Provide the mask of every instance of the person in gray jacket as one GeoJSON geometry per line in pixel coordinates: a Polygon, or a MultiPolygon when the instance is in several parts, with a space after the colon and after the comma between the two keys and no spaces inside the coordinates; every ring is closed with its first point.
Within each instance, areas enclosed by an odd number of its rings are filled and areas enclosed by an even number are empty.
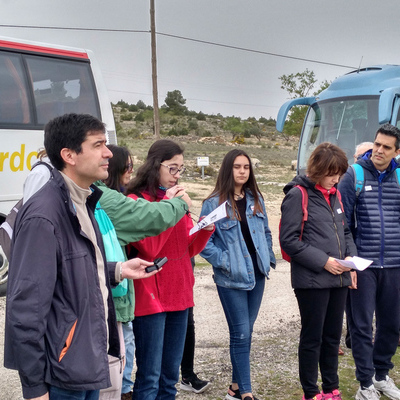
{"type": "Polygon", "coordinates": [[[93,212],[102,192],[91,184],[95,181],[107,178],[108,160],[113,155],[106,146],[105,128],[103,123],[90,115],[67,114],[50,121],[45,128],[45,148],[54,167],[49,182],[30,198],[19,212],[15,226],[10,263],[6,311],[4,366],[10,368],[17,369],[20,376],[24,398],[39,400],[67,399],[92,400],[98,399],[100,389],[110,386],[107,353],[119,358],[120,352],[115,313],[110,284],[115,285],[125,278],[132,279],[143,278],[153,275],[145,273],[145,267],[153,264],[137,258],[121,263],[106,263],[103,243],[93,212]]]}

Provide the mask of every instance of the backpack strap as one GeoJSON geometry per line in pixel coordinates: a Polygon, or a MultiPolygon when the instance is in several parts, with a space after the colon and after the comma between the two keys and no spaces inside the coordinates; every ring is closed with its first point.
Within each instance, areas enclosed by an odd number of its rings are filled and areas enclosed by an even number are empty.
{"type": "Polygon", "coordinates": [[[359,164],[355,164],[351,165],[352,170],[353,168],[354,174],[354,183],[356,195],[357,199],[364,186],[364,171],[363,167],[359,164]]]}
{"type": "Polygon", "coordinates": [[[300,241],[302,238],[302,236],[304,228],[304,224],[308,219],[308,193],[306,188],[302,186],[298,185],[294,186],[296,187],[301,191],[302,195],[302,206],[303,216],[302,220],[301,231],[299,239],[300,241]]]}
{"type": "Polygon", "coordinates": [[[399,185],[400,187],[400,167],[399,167],[395,169],[397,182],[399,185]]]}
{"type": "MultiPolygon", "coordinates": [[[[353,169],[354,173],[354,180],[356,195],[356,197],[358,197],[364,186],[364,171],[363,167],[359,164],[354,164],[350,166],[353,169]]],[[[400,167],[399,167],[395,169],[396,179],[399,186],[400,186],[400,167]]]]}
{"type": "Polygon", "coordinates": [[[31,171],[32,170],[39,165],[43,165],[47,167],[49,169],[50,173],[52,172],[53,168],[50,164],[44,161],[40,160],[39,160],[31,167],[31,171]]]}
{"type": "MultiPolygon", "coordinates": [[[[293,186],[296,187],[301,191],[302,195],[302,211],[303,215],[302,219],[300,237],[299,235],[299,239],[301,242],[304,227],[304,223],[308,220],[308,193],[306,188],[302,186],[298,185],[293,186]]],[[[281,247],[281,251],[282,257],[285,261],[291,262],[291,257],[282,249],[282,245],[281,247]]],[[[281,229],[281,222],[280,220],[279,227],[279,233],[281,229]]],[[[279,238],[280,240],[280,236],[279,234],[279,238]]]]}

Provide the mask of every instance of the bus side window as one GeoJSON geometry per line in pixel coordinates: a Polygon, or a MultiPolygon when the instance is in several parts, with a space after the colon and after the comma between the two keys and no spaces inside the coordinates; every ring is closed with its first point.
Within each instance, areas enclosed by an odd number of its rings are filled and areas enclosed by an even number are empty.
{"type": "Polygon", "coordinates": [[[29,109],[29,104],[26,86],[22,71],[21,63],[19,58],[5,53],[0,53],[0,123],[7,123],[27,124],[31,122],[31,117],[29,109]]]}
{"type": "Polygon", "coordinates": [[[58,60],[50,58],[38,56],[27,56],[26,59],[30,75],[32,80],[32,84],[36,106],[38,124],[45,124],[52,118],[68,113],[88,113],[100,118],[100,114],[96,91],[90,71],[90,64],[85,62],[72,62],[68,60],[58,60]]]}

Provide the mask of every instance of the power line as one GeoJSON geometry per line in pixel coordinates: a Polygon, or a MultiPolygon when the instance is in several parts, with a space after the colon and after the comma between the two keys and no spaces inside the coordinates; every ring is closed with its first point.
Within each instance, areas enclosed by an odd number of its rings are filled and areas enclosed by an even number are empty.
{"type": "Polygon", "coordinates": [[[277,57],[297,60],[326,65],[339,67],[346,68],[357,69],[357,67],[321,61],[304,58],[292,56],[285,55],[258,50],[250,49],[242,47],[235,46],[217,43],[215,42],[201,40],[197,39],[189,38],[181,36],[157,32],[158,35],[163,36],[175,38],[183,40],[192,41],[200,43],[222,47],[227,48],[249,52],[255,53],[277,57]]]}
{"type": "MultiPolygon", "coordinates": [[[[236,46],[215,42],[191,38],[178,35],[174,35],[162,32],[156,32],[157,35],[204,44],[236,50],[259,54],[272,56],[273,57],[283,58],[325,65],[351,69],[357,69],[357,67],[341,64],[334,63],[311,59],[275,53],[259,50],[236,46]]],[[[150,34],[149,30],[116,29],[94,28],[65,27],[43,26],[22,25],[0,24],[0,27],[11,28],[43,29],[60,30],[90,31],[105,32],[135,33],[146,33],[150,34]]]]}
{"type": "Polygon", "coordinates": [[[43,26],[29,25],[16,25],[4,24],[0,24],[0,27],[11,28],[15,28],[38,29],[62,30],[87,31],[110,32],[136,33],[150,33],[150,31],[148,30],[142,30],[120,29],[90,28],[68,27],[43,26]]]}

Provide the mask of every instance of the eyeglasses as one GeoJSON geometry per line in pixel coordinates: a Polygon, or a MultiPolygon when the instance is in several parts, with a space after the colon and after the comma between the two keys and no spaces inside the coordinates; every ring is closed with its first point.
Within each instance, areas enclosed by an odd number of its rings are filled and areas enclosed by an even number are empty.
{"type": "Polygon", "coordinates": [[[131,173],[133,170],[133,165],[132,163],[128,163],[125,167],[125,171],[131,173]]]}
{"type": "Polygon", "coordinates": [[[172,175],[176,175],[179,172],[181,176],[185,171],[187,169],[184,167],[179,168],[175,167],[172,167],[161,163],[160,165],[161,165],[169,169],[169,173],[172,175]]]}

